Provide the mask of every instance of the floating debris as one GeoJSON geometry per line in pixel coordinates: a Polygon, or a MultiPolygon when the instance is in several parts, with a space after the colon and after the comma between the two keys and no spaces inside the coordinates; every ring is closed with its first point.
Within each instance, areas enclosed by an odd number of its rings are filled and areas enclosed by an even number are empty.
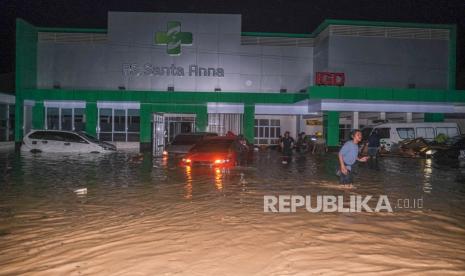
{"type": "Polygon", "coordinates": [[[86,195],[87,193],[87,188],[78,188],[80,189],[75,189],[74,192],[75,194],[80,195],[86,195]]]}

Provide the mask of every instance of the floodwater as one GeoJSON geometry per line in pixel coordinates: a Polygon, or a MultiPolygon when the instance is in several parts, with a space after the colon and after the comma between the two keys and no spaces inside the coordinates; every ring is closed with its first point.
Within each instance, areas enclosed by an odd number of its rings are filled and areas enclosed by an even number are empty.
{"type": "Polygon", "coordinates": [[[105,155],[76,155],[0,153],[0,275],[299,275],[333,275],[359,273],[396,275],[400,274],[463,275],[465,271],[465,184],[464,169],[439,167],[429,160],[388,158],[381,159],[376,170],[364,164],[358,167],[354,189],[339,188],[335,174],[336,155],[295,157],[295,162],[283,166],[275,150],[256,153],[254,165],[226,171],[203,168],[184,168],[169,160],[146,158],[139,161],[133,153],[121,153],[105,155]],[[351,195],[387,195],[393,205],[401,201],[401,206],[393,206],[393,212],[311,213],[302,208],[293,213],[264,212],[264,195],[343,195],[345,200],[351,195]],[[422,208],[398,208],[417,203],[422,200],[422,208]],[[87,195],[77,195],[74,190],[87,187],[87,195]]]}

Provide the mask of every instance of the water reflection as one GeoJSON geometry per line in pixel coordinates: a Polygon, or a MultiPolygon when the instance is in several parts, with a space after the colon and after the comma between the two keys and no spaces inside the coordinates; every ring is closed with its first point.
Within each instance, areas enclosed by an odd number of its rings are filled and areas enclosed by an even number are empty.
{"type": "Polygon", "coordinates": [[[432,159],[426,159],[424,163],[424,172],[423,191],[426,193],[431,193],[432,188],[431,181],[433,169],[432,166],[432,159]]]}
{"type": "Polygon", "coordinates": [[[216,168],[214,169],[215,173],[215,186],[217,190],[221,191],[223,189],[222,170],[220,168],[216,168]]]}
{"type": "Polygon", "coordinates": [[[186,179],[186,184],[185,188],[186,192],[185,197],[187,199],[191,199],[192,197],[192,179],[191,166],[187,166],[185,167],[186,179]]]}

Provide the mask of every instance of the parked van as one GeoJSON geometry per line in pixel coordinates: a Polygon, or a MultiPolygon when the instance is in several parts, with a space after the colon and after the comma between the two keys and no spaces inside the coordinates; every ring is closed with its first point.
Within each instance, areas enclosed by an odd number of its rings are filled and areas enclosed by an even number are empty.
{"type": "Polygon", "coordinates": [[[373,126],[371,132],[376,129],[380,138],[380,143],[388,152],[391,148],[394,145],[405,139],[409,139],[422,138],[430,142],[434,140],[437,135],[444,134],[448,137],[454,137],[461,134],[457,123],[435,122],[426,122],[424,123],[386,123],[375,126],[373,126]]]}

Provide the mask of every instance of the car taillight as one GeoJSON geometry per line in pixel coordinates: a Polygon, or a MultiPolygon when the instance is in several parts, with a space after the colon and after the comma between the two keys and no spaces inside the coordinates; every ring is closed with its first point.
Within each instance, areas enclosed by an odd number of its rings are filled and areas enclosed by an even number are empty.
{"type": "Polygon", "coordinates": [[[186,163],[190,164],[191,163],[191,159],[187,158],[183,158],[182,160],[185,164],[186,163]]]}
{"type": "Polygon", "coordinates": [[[213,162],[216,164],[222,164],[230,162],[229,161],[229,159],[217,159],[213,162]]]}

